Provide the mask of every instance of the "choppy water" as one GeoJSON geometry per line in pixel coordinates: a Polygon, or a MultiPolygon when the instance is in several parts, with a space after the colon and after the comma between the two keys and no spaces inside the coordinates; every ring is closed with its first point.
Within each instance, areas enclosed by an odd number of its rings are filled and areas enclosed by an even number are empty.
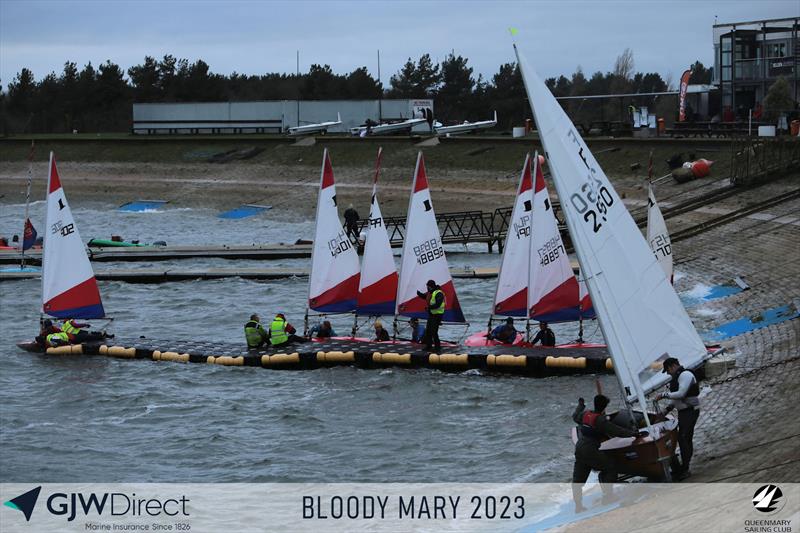
{"type": "MultiPolygon", "coordinates": [[[[570,414],[577,396],[592,397],[596,384],[592,376],[538,379],[484,376],[475,373],[447,374],[431,370],[366,370],[342,368],[295,372],[120,360],[100,357],[54,358],[18,351],[13,342],[33,336],[37,328],[40,291],[38,280],[0,283],[0,448],[0,471],[3,481],[25,482],[154,481],[211,482],[260,481],[484,481],[568,481],[571,471],[570,414]]],[[[282,309],[300,327],[307,293],[306,279],[261,282],[233,279],[149,285],[100,282],[106,310],[115,317],[115,332],[161,338],[192,337],[240,342],[242,324],[253,311],[266,316],[282,309]]],[[[216,210],[196,210],[127,215],[98,204],[72,202],[83,239],[115,233],[145,241],[162,239],[172,244],[228,242],[232,243],[290,241],[311,236],[311,222],[284,223],[276,213],[238,221],[215,219],[216,210]]],[[[460,301],[475,330],[483,327],[495,280],[456,280],[460,301]]],[[[10,235],[21,222],[22,206],[4,206],[0,215],[0,234],[10,235]]],[[[452,265],[497,265],[498,255],[471,253],[451,255],[452,265]]],[[[43,204],[33,205],[34,224],[41,225],[43,204]]],[[[602,376],[605,390],[616,392],[614,377],[602,376]]],[[[556,330],[562,340],[574,338],[574,328],[556,330]]],[[[464,328],[449,328],[446,337],[455,339],[464,328]]],[[[342,331],[349,331],[349,320],[333,322],[342,331]]],[[[307,266],[308,260],[282,262],[307,266]]]]}

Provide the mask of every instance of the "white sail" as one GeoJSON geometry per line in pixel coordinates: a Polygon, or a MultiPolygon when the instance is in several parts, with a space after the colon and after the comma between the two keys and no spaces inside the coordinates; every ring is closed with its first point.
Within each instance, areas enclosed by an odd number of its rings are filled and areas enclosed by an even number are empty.
{"type": "Polygon", "coordinates": [[[530,257],[528,307],[530,317],[545,322],[558,322],[579,320],[580,314],[580,306],[578,282],[573,272],[571,264],[564,247],[553,210],[541,167],[537,159],[535,175],[533,199],[533,218],[532,225],[534,229],[530,244],[530,257]]]}
{"type": "Polygon", "coordinates": [[[532,184],[531,161],[530,154],[527,154],[521,173],[515,203],[508,227],[501,265],[498,276],[493,309],[493,313],[498,315],[527,317],[527,302],[528,280],[525,274],[529,269],[529,255],[531,235],[532,202],[531,193],[532,184]]]}
{"type": "Polygon", "coordinates": [[[95,276],[63,190],[58,173],[54,156],[51,151],[50,158],[48,181],[47,208],[43,242],[42,287],[42,309],[45,314],[60,318],[104,318],[104,310],[95,276]]]}
{"type": "Polygon", "coordinates": [[[626,392],[629,401],[637,397],[642,405],[646,393],[666,382],[667,375],[661,373],[660,362],[667,357],[678,357],[686,367],[697,366],[706,356],[706,350],[679,299],[638,228],[605,174],[570,120],[542,81],[515,46],[521,73],[575,249],[602,330],[614,362],[615,371],[626,392]]]}
{"type": "Polygon", "coordinates": [[[397,299],[397,314],[408,317],[423,318],[427,317],[427,302],[417,296],[417,291],[424,292],[427,281],[432,280],[441,287],[446,299],[446,305],[443,320],[447,322],[465,322],[455,290],[443,247],[439,230],[432,204],[422,151],[418,156],[407,217],[397,299]]]}
{"type": "Polygon", "coordinates": [[[309,308],[322,313],[347,313],[355,310],[359,281],[359,263],[356,251],[344,230],[338,215],[334,177],[333,171],[327,149],[324,150],[317,209],[316,226],[312,252],[312,264],[309,283],[309,308]]]}
{"type": "Polygon", "coordinates": [[[668,280],[673,283],[673,260],[670,236],[666,226],[665,221],[657,203],[651,185],[648,190],[648,208],[647,231],[647,241],[655,256],[665,273],[668,280]]]}
{"type": "Polygon", "coordinates": [[[391,315],[395,313],[398,278],[390,241],[381,211],[377,195],[377,184],[380,171],[382,150],[380,147],[378,151],[369,219],[367,226],[362,263],[357,306],[357,313],[361,315],[391,315]]]}

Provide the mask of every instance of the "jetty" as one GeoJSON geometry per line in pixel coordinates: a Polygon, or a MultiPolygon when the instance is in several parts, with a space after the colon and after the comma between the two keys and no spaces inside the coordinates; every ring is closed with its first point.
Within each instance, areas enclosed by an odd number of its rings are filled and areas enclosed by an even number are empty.
{"type": "MultiPolygon", "coordinates": [[[[248,350],[244,344],[206,342],[194,340],[178,341],[146,339],[115,340],[113,344],[86,343],[46,349],[46,356],[104,356],[123,359],[165,362],[213,364],[225,366],[243,366],[279,370],[310,370],[340,366],[351,366],[366,369],[379,369],[389,367],[414,368],[427,368],[453,372],[475,371],[538,377],[573,374],[612,373],[613,365],[605,347],[598,346],[551,348],[546,347],[518,348],[511,346],[474,347],[444,346],[441,354],[421,350],[422,345],[408,342],[368,342],[356,339],[330,339],[294,344],[288,346],[261,350],[248,350]]],[[[35,345],[20,345],[23,349],[35,352],[35,345]]]]}
{"type": "MultiPolygon", "coordinates": [[[[205,268],[201,269],[169,268],[111,269],[95,271],[96,279],[106,281],[120,281],[134,283],[157,283],[193,280],[204,280],[230,278],[237,278],[257,280],[270,280],[290,278],[294,277],[301,278],[308,277],[310,271],[305,268],[263,268],[259,267],[247,268],[205,268]]],[[[496,278],[498,274],[498,267],[476,268],[451,268],[451,274],[453,278],[470,278],[477,279],[496,278]]],[[[8,281],[30,279],[38,279],[42,276],[40,271],[27,271],[0,271],[0,281],[8,281]]]]}

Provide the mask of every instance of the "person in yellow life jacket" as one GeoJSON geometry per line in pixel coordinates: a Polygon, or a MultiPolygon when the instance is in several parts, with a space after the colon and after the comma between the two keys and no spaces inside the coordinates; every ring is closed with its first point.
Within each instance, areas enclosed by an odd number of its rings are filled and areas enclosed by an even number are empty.
{"type": "Polygon", "coordinates": [[[54,333],[61,333],[61,329],[57,326],[53,324],[52,320],[46,318],[41,324],[39,335],[35,339],[36,343],[41,347],[46,348],[48,347],[47,336],[54,333]]]}
{"type": "Polygon", "coordinates": [[[578,440],[575,447],[575,459],[572,480],[573,499],[575,504],[575,512],[579,513],[585,510],[582,503],[582,489],[592,470],[598,470],[604,503],[608,503],[613,496],[613,484],[617,480],[616,466],[612,459],[599,450],[601,443],[611,437],[643,437],[647,435],[647,431],[641,432],[636,429],[615,425],[604,412],[610,401],[608,397],[598,393],[594,398],[594,410],[586,410],[583,398],[579,398],[578,405],[573,414],[573,419],[578,426],[578,440]]]}
{"type": "Polygon", "coordinates": [[[46,347],[55,347],[70,344],[70,339],[68,334],[62,331],[62,332],[51,333],[46,336],[46,347]]]}
{"type": "Polygon", "coordinates": [[[423,341],[425,350],[431,351],[434,346],[438,353],[441,349],[441,344],[438,333],[446,307],[446,297],[440,286],[433,280],[428,280],[426,284],[427,292],[417,291],[417,295],[427,302],[428,317],[423,341]]]}
{"type": "Polygon", "coordinates": [[[83,328],[88,328],[92,326],[87,323],[79,323],[73,318],[67,318],[64,322],[61,328],[61,331],[67,334],[71,343],[79,343],[96,340],[101,340],[105,338],[113,338],[113,335],[107,335],[105,332],[89,331],[83,328]]]}
{"type": "Polygon", "coordinates": [[[269,342],[270,336],[269,334],[260,323],[260,317],[256,314],[250,315],[250,320],[244,325],[244,332],[247,344],[249,349],[256,349],[260,348],[269,342]]]}
{"type": "Polygon", "coordinates": [[[285,315],[282,313],[278,313],[270,326],[270,344],[273,346],[280,346],[296,342],[308,342],[305,338],[295,335],[296,329],[286,321],[285,315]]]}

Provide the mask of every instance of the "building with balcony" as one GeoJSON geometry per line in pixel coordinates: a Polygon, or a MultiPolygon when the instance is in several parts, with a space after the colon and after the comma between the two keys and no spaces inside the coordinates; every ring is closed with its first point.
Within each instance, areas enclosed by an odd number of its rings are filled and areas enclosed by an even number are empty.
{"type": "Polygon", "coordinates": [[[798,67],[800,63],[800,17],[717,24],[713,26],[715,58],[712,82],[719,87],[723,112],[734,112],[738,118],[745,118],[748,112],[762,102],[768,90],[778,77],[783,77],[789,82],[794,100],[798,103],[798,67]]]}

